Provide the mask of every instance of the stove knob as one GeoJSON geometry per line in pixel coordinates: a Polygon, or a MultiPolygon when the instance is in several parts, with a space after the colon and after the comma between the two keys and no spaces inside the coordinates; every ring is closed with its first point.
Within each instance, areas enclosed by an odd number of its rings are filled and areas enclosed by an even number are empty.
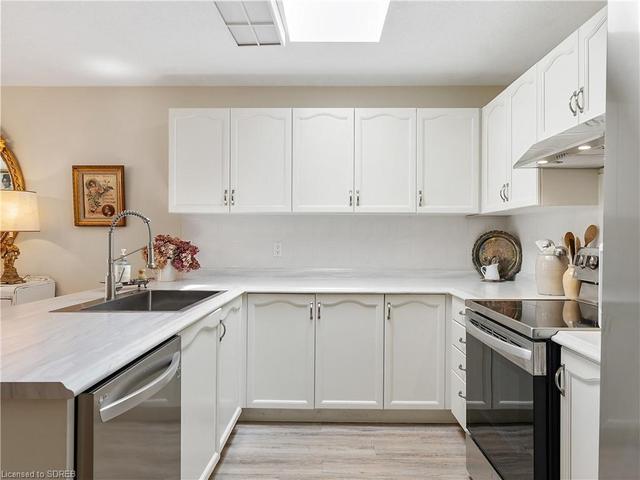
{"type": "Polygon", "coordinates": [[[600,259],[596,256],[589,256],[587,265],[590,269],[595,270],[598,268],[599,260],[600,259]]]}

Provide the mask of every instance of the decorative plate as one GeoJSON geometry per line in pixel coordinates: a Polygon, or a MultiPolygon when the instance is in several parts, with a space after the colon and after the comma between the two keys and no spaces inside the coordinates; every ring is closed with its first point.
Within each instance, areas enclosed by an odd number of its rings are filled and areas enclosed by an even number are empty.
{"type": "Polygon", "coordinates": [[[519,239],[508,233],[503,231],[493,230],[485,233],[478,238],[473,246],[472,257],[473,263],[475,268],[482,278],[481,267],[496,262],[499,264],[499,272],[502,280],[513,280],[521,268],[522,260],[522,249],[519,239]]]}

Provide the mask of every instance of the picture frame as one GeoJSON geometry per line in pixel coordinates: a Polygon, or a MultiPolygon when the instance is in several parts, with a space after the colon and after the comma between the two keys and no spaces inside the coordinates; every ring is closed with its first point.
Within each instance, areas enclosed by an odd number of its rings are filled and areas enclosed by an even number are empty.
{"type": "MultiPolygon", "coordinates": [[[[72,165],[73,189],[74,219],[75,226],[110,226],[115,215],[125,209],[125,196],[124,165],[72,165]]],[[[126,218],[122,218],[115,226],[126,226],[126,218]]]]}

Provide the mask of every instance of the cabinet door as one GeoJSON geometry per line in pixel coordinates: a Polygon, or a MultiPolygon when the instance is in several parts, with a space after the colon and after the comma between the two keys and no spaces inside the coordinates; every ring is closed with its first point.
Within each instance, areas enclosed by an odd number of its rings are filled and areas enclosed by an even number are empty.
{"type": "Polygon", "coordinates": [[[445,213],[463,213],[467,214],[478,213],[480,156],[479,145],[480,128],[479,123],[479,109],[454,108],[448,109],[418,109],[417,193],[418,212],[445,213]]]}
{"type": "Polygon", "coordinates": [[[564,366],[564,394],[561,399],[561,479],[598,479],[599,419],[600,377],[600,366],[564,348],[562,348],[562,362],[564,366]]]}
{"type": "Polygon", "coordinates": [[[231,109],[231,185],[230,200],[232,212],[291,212],[291,108],[266,108],[264,109],[231,109]]]}
{"type": "Polygon", "coordinates": [[[185,480],[208,478],[218,459],[216,444],[216,364],[220,311],[219,309],[181,332],[181,419],[181,478],[185,480]]]}
{"type": "Polygon", "coordinates": [[[482,109],[482,152],[483,174],[483,212],[501,211],[506,207],[504,193],[507,181],[507,168],[509,164],[508,151],[506,95],[502,93],[482,109]]]}
{"type": "Polygon", "coordinates": [[[219,213],[228,211],[229,171],[229,109],[197,108],[169,109],[169,211],[179,213],[219,213]]]}
{"type": "Polygon", "coordinates": [[[316,355],[316,375],[315,404],[316,408],[338,408],[383,409],[383,364],[384,350],[383,295],[317,295],[316,355]]]}
{"type": "Polygon", "coordinates": [[[538,168],[513,169],[513,165],[537,142],[537,103],[536,70],[535,65],[509,86],[506,93],[507,101],[508,119],[509,161],[507,178],[510,178],[507,194],[509,207],[511,208],[537,205],[539,201],[539,187],[538,168]]]}
{"type": "Polygon", "coordinates": [[[293,212],[352,212],[354,207],[354,120],[354,110],[347,108],[309,108],[307,109],[293,109],[293,212]]]}
{"type": "Polygon", "coordinates": [[[314,295],[306,294],[253,294],[248,296],[248,305],[247,382],[247,408],[293,408],[312,409],[314,404],[314,353],[315,323],[314,295]]]}
{"type": "Polygon", "coordinates": [[[416,212],[416,109],[375,109],[355,109],[355,166],[356,212],[416,212]]]}
{"type": "Polygon", "coordinates": [[[221,308],[220,319],[217,371],[218,396],[217,407],[217,436],[218,442],[217,446],[219,453],[224,446],[241,412],[242,401],[241,396],[243,390],[242,386],[244,378],[244,357],[246,344],[243,325],[242,308],[242,298],[237,299],[221,308]]]}
{"type": "Polygon", "coordinates": [[[606,105],[606,76],[607,54],[607,11],[606,6],[579,29],[580,55],[579,67],[580,85],[581,90],[579,98],[580,122],[583,122],[605,113],[606,105]]]}
{"type": "Polygon", "coordinates": [[[538,136],[540,141],[562,132],[578,124],[578,119],[575,101],[571,96],[579,89],[579,49],[578,32],[576,31],[550,52],[537,64],[538,92],[539,107],[538,114],[538,136]],[[572,112],[569,102],[576,113],[572,112]]]}
{"type": "Polygon", "coordinates": [[[385,300],[385,324],[384,409],[443,409],[445,401],[445,297],[438,295],[386,295],[385,300]]]}

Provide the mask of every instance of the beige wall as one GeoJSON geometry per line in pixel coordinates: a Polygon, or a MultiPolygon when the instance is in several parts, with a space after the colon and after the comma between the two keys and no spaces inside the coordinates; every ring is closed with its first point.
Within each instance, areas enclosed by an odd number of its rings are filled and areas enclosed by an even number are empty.
{"type": "MultiPolygon", "coordinates": [[[[1,127],[22,166],[28,189],[38,192],[40,201],[41,232],[20,234],[18,242],[23,254],[16,264],[20,273],[51,274],[58,283],[58,294],[64,294],[96,287],[104,277],[106,257],[106,228],[74,227],[73,222],[71,166],[75,164],[125,164],[127,208],[139,210],[151,218],[154,232],[178,234],[181,228],[179,216],[167,213],[167,111],[169,107],[220,107],[315,106],[482,107],[499,92],[502,87],[419,87],[367,88],[283,87],[249,88],[219,87],[57,88],[6,87],[1,90],[1,127]]],[[[143,224],[131,218],[128,226],[116,232],[116,246],[132,249],[142,245],[144,238],[143,224]]]]}

